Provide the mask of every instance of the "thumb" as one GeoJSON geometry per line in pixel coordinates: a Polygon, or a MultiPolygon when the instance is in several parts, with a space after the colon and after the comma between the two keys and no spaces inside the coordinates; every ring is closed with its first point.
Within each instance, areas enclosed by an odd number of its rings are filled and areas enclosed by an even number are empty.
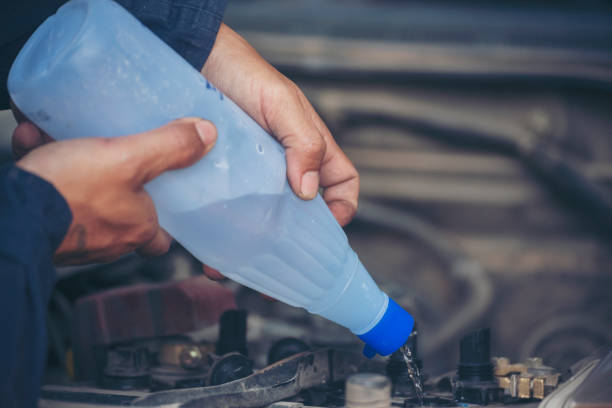
{"type": "Polygon", "coordinates": [[[159,128],[146,132],[125,137],[117,146],[125,158],[126,154],[130,161],[135,167],[134,171],[135,179],[138,183],[144,184],[166,171],[186,167],[196,162],[213,148],[217,135],[216,129],[211,122],[196,118],[184,118],[172,122],[159,128]]]}

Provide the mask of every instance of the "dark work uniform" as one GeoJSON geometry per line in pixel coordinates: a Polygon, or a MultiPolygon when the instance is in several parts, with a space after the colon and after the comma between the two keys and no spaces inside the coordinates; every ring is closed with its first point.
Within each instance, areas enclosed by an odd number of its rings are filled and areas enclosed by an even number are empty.
{"type": "MultiPolygon", "coordinates": [[[[0,407],[30,408],[36,406],[42,381],[46,359],[46,324],[47,306],[56,278],[51,258],[68,230],[72,217],[68,204],[50,183],[11,164],[0,168],[0,407]]],[[[214,43],[227,0],[118,0],[121,4],[181,55],[197,69],[201,69],[214,43]]],[[[37,27],[62,4],[65,0],[0,0],[0,93],[0,109],[8,109],[9,99],[6,88],[6,81],[11,64],[22,46],[37,27]]]]}

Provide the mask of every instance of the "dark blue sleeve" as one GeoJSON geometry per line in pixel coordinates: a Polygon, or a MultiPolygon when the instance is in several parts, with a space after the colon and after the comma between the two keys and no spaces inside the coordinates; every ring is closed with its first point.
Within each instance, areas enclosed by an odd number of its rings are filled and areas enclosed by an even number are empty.
{"type": "MultiPolygon", "coordinates": [[[[116,0],[199,71],[203,66],[214,44],[228,0],[116,0]]],[[[18,52],[35,29],[66,0],[22,0],[18,1],[0,0],[0,109],[8,109],[9,99],[6,83],[10,67],[18,52]]]]}
{"type": "Polygon", "coordinates": [[[0,167],[0,377],[0,407],[36,408],[46,361],[46,324],[47,306],[55,280],[55,272],[52,265],[53,255],[68,230],[72,217],[68,204],[52,185],[46,181],[13,165],[0,167]]]}
{"type": "Polygon", "coordinates": [[[184,58],[195,68],[200,72],[214,44],[228,0],[115,0],[128,10],[146,26],[184,58]]]}

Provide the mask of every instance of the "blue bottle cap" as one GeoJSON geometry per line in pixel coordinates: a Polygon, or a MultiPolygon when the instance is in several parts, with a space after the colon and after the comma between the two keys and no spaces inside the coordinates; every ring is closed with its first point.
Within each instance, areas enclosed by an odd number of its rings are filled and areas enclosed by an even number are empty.
{"type": "Polygon", "coordinates": [[[358,337],[366,343],[363,353],[366,357],[371,358],[377,353],[383,356],[386,356],[398,350],[407,340],[413,329],[415,319],[393,300],[389,298],[388,306],[382,318],[372,329],[358,337]]]}

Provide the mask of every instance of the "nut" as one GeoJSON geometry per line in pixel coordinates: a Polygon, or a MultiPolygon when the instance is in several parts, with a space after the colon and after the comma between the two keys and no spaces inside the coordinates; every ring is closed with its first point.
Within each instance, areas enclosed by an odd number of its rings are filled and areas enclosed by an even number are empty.
{"type": "Polygon", "coordinates": [[[199,367],[201,364],[203,357],[199,347],[196,345],[189,345],[191,346],[186,346],[181,350],[180,357],[180,362],[182,367],[188,369],[193,369],[199,367]]]}

